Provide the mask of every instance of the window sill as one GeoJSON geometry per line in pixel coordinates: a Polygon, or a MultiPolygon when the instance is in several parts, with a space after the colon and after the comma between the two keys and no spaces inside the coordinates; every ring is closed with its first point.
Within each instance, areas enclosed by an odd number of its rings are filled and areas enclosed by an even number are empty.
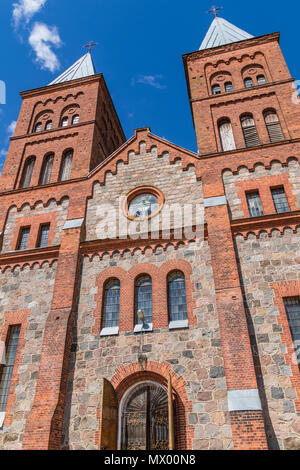
{"type": "Polygon", "coordinates": [[[177,321],[173,321],[169,323],[169,330],[180,329],[184,328],[188,328],[189,327],[188,320],[179,320],[177,321]]]}
{"type": "Polygon", "coordinates": [[[3,426],[5,416],[5,412],[0,412],[0,428],[4,427],[3,426]]]}
{"type": "Polygon", "coordinates": [[[139,324],[135,326],[134,331],[134,333],[147,332],[153,331],[153,324],[151,323],[147,324],[145,324],[143,325],[139,324]]]}
{"type": "Polygon", "coordinates": [[[100,335],[101,337],[106,336],[115,336],[119,334],[119,327],[109,327],[107,328],[103,328],[100,333],[100,335]]]}

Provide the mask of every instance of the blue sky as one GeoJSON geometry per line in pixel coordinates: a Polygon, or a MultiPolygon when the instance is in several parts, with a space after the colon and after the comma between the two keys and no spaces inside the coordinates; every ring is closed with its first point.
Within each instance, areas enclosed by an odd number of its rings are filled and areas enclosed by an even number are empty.
{"type": "MultiPolygon", "coordinates": [[[[182,54],[198,49],[212,20],[212,16],[205,13],[211,6],[211,1],[187,0],[50,0],[1,0],[0,29],[0,79],[6,83],[7,93],[5,105],[0,104],[0,169],[5,158],[11,134],[21,105],[20,91],[44,86],[84,54],[83,45],[92,40],[100,43],[93,51],[93,58],[97,71],[103,73],[117,110],[127,138],[131,137],[135,128],[149,126],[154,133],[190,150],[196,151],[196,143],[187,94],[182,58],[182,54]]],[[[300,78],[300,67],[298,57],[298,2],[291,0],[285,9],[281,2],[253,0],[247,3],[228,0],[222,0],[223,9],[220,15],[253,35],[261,35],[281,30],[281,46],[292,75],[300,78]]]]}

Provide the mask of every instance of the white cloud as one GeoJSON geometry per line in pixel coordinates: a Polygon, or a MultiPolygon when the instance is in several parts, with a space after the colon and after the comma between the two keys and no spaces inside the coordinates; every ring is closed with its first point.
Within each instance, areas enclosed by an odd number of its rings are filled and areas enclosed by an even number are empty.
{"type": "Polygon", "coordinates": [[[10,134],[8,135],[13,135],[16,127],[17,122],[16,121],[12,121],[9,126],[8,125],[7,132],[10,134]]]}
{"type": "Polygon", "coordinates": [[[135,80],[134,78],[132,81],[132,85],[135,85],[135,83],[139,83],[148,85],[158,89],[163,89],[168,88],[164,85],[162,85],[159,81],[164,78],[163,77],[162,75],[148,75],[150,76],[143,75],[139,75],[137,79],[135,80]]]}
{"type": "Polygon", "coordinates": [[[60,67],[59,61],[55,53],[51,50],[51,44],[55,47],[60,47],[62,44],[57,28],[55,26],[51,27],[43,23],[36,22],[33,27],[29,39],[29,43],[33,49],[36,55],[36,61],[40,64],[41,68],[50,70],[52,73],[60,67]]]}
{"type": "Polygon", "coordinates": [[[28,23],[33,16],[46,4],[47,0],[18,0],[18,2],[13,4],[13,18],[15,26],[18,27],[22,20],[28,23]]]}

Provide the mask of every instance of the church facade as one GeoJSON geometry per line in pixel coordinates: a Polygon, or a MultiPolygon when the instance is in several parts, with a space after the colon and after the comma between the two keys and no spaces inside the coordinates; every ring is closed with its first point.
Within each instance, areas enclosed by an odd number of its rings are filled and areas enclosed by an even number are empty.
{"type": "Polygon", "coordinates": [[[103,76],[96,72],[89,52],[48,86],[22,92],[22,107],[0,179],[0,365],[0,449],[113,450],[235,450],[300,449],[300,263],[300,110],[294,84],[279,46],[279,32],[255,37],[216,16],[199,50],[182,56],[199,153],[190,152],[151,133],[148,127],[138,129],[127,142],[103,76]]]}

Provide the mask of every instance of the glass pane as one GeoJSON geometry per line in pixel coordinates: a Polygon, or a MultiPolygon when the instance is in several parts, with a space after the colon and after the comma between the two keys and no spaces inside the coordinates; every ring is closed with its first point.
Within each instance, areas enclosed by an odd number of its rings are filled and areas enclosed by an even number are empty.
{"type": "Polygon", "coordinates": [[[51,130],[52,128],[52,121],[48,121],[46,124],[46,130],[51,130]]]}
{"type": "Polygon", "coordinates": [[[288,319],[290,329],[294,345],[296,355],[298,363],[300,369],[300,297],[293,297],[284,300],[285,307],[288,319]]]}
{"type": "Polygon", "coordinates": [[[35,163],[35,157],[32,157],[27,160],[25,164],[22,178],[21,187],[22,188],[26,188],[30,186],[32,176],[35,163]]]}
{"type": "Polygon", "coordinates": [[[159,206],[158,198],[153,194],[143,194],[138,196],[132,200],[129,206],[129,215],[138,218],[143,218],[148,217],[158,210],[159,206]]]}
{"type": "Polygon", "coordinates": [[[63,159],[61,171],[60,181],[66,181],[70,179],[71,174],[72,160],[73,156],[73,152],[71,151],[70,151],[63,156],[63,159]]]}
{"type": "Polygon", "coordinates": [[[79,123],[79,115],[75,115],[73,118],[72,123],[75,124],[79,123]]]}
{"type": "Polygon", "coordinates": [[[259,194],[258,192],[256,193],[247,194],[247,200],[249,209],[250,217],[254,217],[263,216],[263,210],[259,194]]]}
{"type": "Polygon", "coordinates": [[[1,375],[0,384],[0,412],[5,412],[6,408],[9,391],[15,360],[20,332],[20,326],[14,326],[9,328],[8,339],[6,354],[6,365],[3,366],[1,375]]]}
{"type": "Polygon", "coordinates": [[[244,84],[245,82],[245,86],[246,88],[250,88],[254,86],[253,81],[251,78],[247,78],[246,80],[245,78],[244,84]]]}
{"type": "Polygon", "coordinates": [[[120,295],[120,282],[117,280],[113,280],[108,283],[105,288],[104,299],[103,325],[103,328],[116,327],[119,325],[119,317],[120,295]]]}
{"type": "Polygon", "coordinates": [[[286,196],[284,189],[285,188],[277,188],[271,190],[274,204],[277,213],[282,213],[291,211],[290,210],[290,209],[286,196]]]}
{"type": "Polygon", "coordinates": [[[19,244],[19,248],[17,248],[21,251],[26,250],[28,242],[30,232],[30,228],[24,228],[22,229],[21,230],[20,239],[19,244]]]}
{"type": "Polygon", "coordinates": [[[220,94],[221,94],[221,89],[219,85],[214,85],[212,88],[213,95],[220,94]]]}
{"type": "Polygon", "coordinates": [[[187,320],[188,316],[187,311],[186,290],[185,279],[183,273],[178,272],[171,275],[168,280],[168,299],[169,317],[169,321],[187,320]]]}
{"type": "Polygon", "coordinates": [[[44,225],[41,227],[40,236],[39,247],[43,248],[46,247],[47,247],[48,243],[49,233],[50,229],[50,225],[44,225]]]}
{"type": "Polygon", "coordinates": [[[225,82],[225,91],[228,92],[232,92],[233,90],[233,86],[231,82],[227,82],[226,84],[225,82]]]}
{"type": "Polygon", "coordinates": [[[142,320],[138,318],[137,313],[140,309],[144,312],[145,324],[152,324],[152,281],[150,277],[142,277],[136,282],[135,289],[135,309],[136,317],[135,324],[142,325],[142,320]]]}
{"type": "Polygon", "coordinates": [[[257,79],[258,85],[262,85],[266,83],[266,81],[265,76],[261,75],[257,77],[257,79]]]}

